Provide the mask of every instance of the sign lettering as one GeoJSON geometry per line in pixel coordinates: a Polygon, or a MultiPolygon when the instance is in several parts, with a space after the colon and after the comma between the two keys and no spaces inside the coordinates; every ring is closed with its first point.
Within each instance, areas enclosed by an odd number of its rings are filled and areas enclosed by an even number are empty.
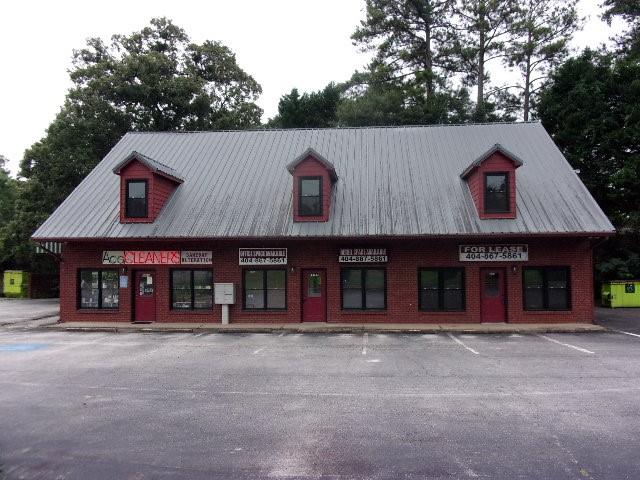
{"type": "Polygon", "coordinates": [[[499,262],[520,261],[528,261],[528,245],[524,244],[502,244],[498,245],[459,245],[459,261],[499,262]]]}
{"type": "Polygon", "coordinates": [[[103,251],[102,258],[102,263],[109,265],[167,265],[212,264],[212,251],[103,251]]]}
{"type": "Polygon", "coordinates": [[[287,265],[288,255],[287,248],[239,248],[239,265],[287,265]]]}
{"type": "Polygon", "coordinates": [[[388,258],[386,248],[341,248],[339,255],[339,263],[384,263],[388,262],[388,258]]]}

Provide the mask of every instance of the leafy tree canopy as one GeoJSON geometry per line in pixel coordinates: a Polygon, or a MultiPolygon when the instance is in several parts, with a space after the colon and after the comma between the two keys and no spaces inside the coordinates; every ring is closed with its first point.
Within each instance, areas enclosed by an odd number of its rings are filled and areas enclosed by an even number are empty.
{"type": "Polygon", "coordinates": [[[336,126],[337,122],[336,112],[341,99],[343,87],[331,83],[322,90],[315,92],[299,94],[298,89],[294,88],[290,93],[281,97],[278,106],[278,115],[269,121],[268,127],[283,128],[323,128],[336,126]]]}
{"type": "Polygon", "coordinates": [[[109,44],[98,38],[89,39],[85,47],[74,52],[70,76],[73,83],[61,110],[47,130],[45,137],[27,149],[20,165],[20,175],[28,181],[18,194],[15,219],[7,225],[3,237],[12,259],[27,268],[36,264],[28,238],[33,232],[127,131],[201,130],[249,127],[259,125],[262,112],[255,102],[261,92],[261,86],[238,65],[233,52],[219,42],[207,41],[201,44],[192,43],[184,30],[164,18],[156,18],[146,27],[129,35],[114,35],[109,44]]]}

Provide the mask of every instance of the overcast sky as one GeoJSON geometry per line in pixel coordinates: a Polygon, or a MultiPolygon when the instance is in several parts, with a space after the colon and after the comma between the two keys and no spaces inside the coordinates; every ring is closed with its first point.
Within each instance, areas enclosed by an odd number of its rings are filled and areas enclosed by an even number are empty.
{"type": "MultiPolygon", "coordinates": [[[[0,8],[0,152],[10,159],[10,169],[15,174],[24,150],[43,136],[47,127],[59,110],[70,84],[67,73],[73,49],[84,46],[86,38],[96,36],[107,39],[114,33],[128,33],[141,29],[152,17],[166,16],[185,29],[193,41],[219,40],[236,53],[239,65],[262,85],[263,93],[258,103],[264,110],[263,121],[275,114],[280,96],[295,87],[302,91],[318,90],[331,81],[346,80],[356,68],[361,68],[368,59],[351,44],[350,35],[363,16],[364,0],[249,0],[237,1],[113,0],[97,3],[85,0],[29,1],[1,1],[0,8]]],[[[581,14],[591,16],[584,29],[574,40],[575,47],[597,46],[608,39],[613,31],[619,31],[619,25],[610,28],[599,19],[601,0],[580,0],[581,14]]]]}

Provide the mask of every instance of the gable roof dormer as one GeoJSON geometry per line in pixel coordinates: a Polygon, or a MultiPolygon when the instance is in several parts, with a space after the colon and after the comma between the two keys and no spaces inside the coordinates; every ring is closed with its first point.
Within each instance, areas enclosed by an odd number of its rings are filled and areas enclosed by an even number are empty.
{"type": "Polygon", "coordinates": [[[184,182],[183,178],[172,168],[147,156],[136,151],[133,151],[113,168],[113,172],[120,176],[120,223],[153,223],[166,203],[178,186],[184,182]]]}
{"type": "Polygon", "coordinates": [[[300,155],[286,166],[293,179],[293,218],[295,222],[325,222],[329,220],[333,184],[339,179],[332,163],[310,146],[300,155]]]}
{"type": "Polygon", "coordinates": [[[517,156],[498,143],[496,143],[472,162],[459,176],[467,182],[480,219],[515,219],[517,211],[516,198],[516,169],[523,165],[523,161],[517,156]]]}

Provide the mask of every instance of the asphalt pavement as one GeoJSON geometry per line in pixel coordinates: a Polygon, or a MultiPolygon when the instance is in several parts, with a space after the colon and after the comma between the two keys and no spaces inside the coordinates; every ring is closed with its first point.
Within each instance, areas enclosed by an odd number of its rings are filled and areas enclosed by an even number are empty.
{"type": "Polygon", "coordinates": [[[640,470],[640,337],[620,333],[480,335],[449,333],[427,334],[198,334],[86,333],[0,329],[0,469],[7,479],[149,479],[154,478],[225,479],[285,478],[322,479],[638,479],[640,470]]]}

